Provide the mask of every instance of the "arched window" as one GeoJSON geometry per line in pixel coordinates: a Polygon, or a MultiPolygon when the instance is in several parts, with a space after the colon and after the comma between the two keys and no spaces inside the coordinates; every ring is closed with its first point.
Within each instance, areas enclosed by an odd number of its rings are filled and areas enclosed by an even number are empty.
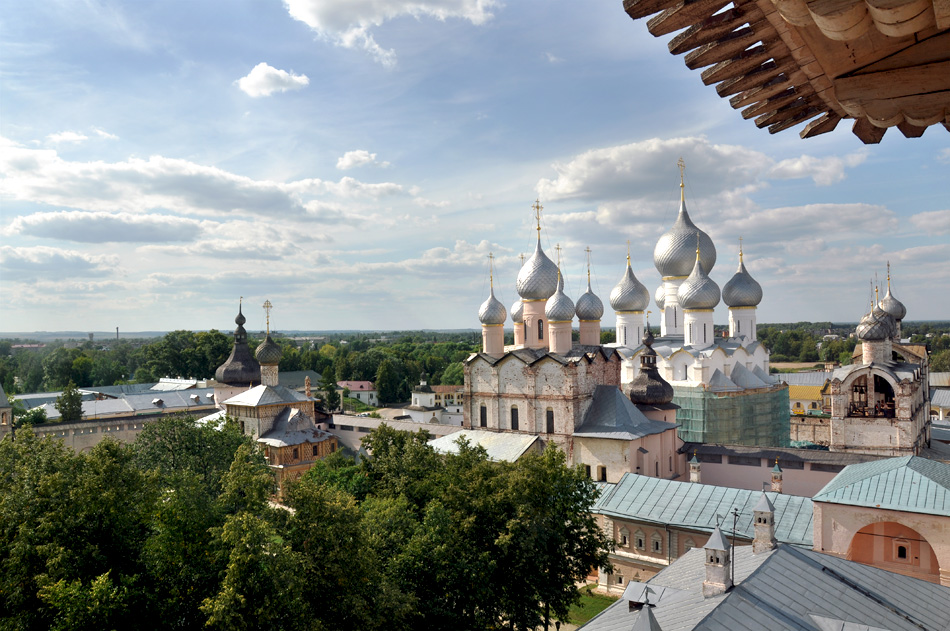
{"type": "Polygon", "coordinates": [[[544,339],[543,322],[543,320],[539,318],[538,323],[538,339],[540,340],[544,339]]]}
{"type": "Polygon", "coordinates": [[[519,421],[518,410],[517,406],[512,406],[510,411],[511,417],[511,430],[519,430],[519,421]]]}
{"type": "Polygon", "coordinates": [[[487,427],[487,407],[484,405],[480,405],[480,427],[487,427]]]}
{"type": "Polygon", "coordinates": [[[626,345],[627,337],[627,330],[626,326],[622,326],[622,340],[620,340],[620,344],[626,345]]]}
{"type": "Polygon", "coordinates": [[[547,408],[546,413],[546,433],[553,434],[555,430],[554,423],[554,412],[552,408],[547,408]]]}

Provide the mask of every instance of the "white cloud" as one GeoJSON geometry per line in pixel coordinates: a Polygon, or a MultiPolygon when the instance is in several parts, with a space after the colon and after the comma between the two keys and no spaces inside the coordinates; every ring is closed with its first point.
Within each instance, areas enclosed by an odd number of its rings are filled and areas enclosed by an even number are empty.
{"type": "Polygon", "coordinates": [[[396,51],[384,49],[377,44],[371,30],[386,22],[402,16],[423,17],[432,17],[442,21],[451,18],[465,19],[475,25],[482,25],[494,15],[490,11],[501,4],[496,0],[390,0],[383,2],[376,0],[284,0],[291,17],[306,24],[323,37],[342,47],[365,50],[379,63],[392,67],[396,62],[396,51]]]}
{"type": "Polygon", "coordinates": [[[118,136],[114,134],[105,131],[94,127],[93,131],[100,137],[106,139],[114,140],[118,139],[118,136]]]}
{"type": "Polygon", "coordinates": [[[827,186],[845,180],[845,169],[856,167],[865,161],[867,157],[867,152],[862,150],[842,157],[836,157],[818,158],[806,155],[795,158],[787,159],[775,164],[769,172],[769,176],[778,179],[793,179],[811,177],[817,186],[827,186]]]}
{"type": "Polygon", "coordinates": [[[401,194],[404,187],[392,182],[366,183],[347,176],[336,182],[310,178],[284,183],[241,176],[216,167],[200,165],[186,160],[154,156],[146,160],[135,158],[116,163],[66,161],[53,150],[32,149],[7,143],[0,151],[0,171],[6,175],[0,179],[0,195],[6,198],[84,210],[116,212],[146,212],[158,209],[187,214],[224,215],[245,214],[303,218],[335,215],[338,219],[355,211],[346,207],[327,203],[320,197],[335,196],[348,200],[377,198],[401,194]]]}
{"type": "Polygon", "coordinates": [[[377,153],[371,153],[366,150],[356,150],[352,151],[348,151],[341,157],[337,160],[336,169],[345,170],[366,165],[376,165],[384,168],[390,166],[390,163],[385,161],[377,161],[377,153]]]}
{"type": "Polygon", "coordinates": [[[275,92],[283,92],[301,89],[309,84],[309,78],[305,75],[300,75],[273,67],[262,61],[252,69],[249,74],[237,80],[238,87],[251,97],[256,97],[268,96],[275,92]]]}
{"type": "Polygon", "coordinates": [[[412,199],[414,203],[421,208],[446,208],[450,206],[450,202],[446,200],[438,201],[429,200],[429,199],[421,197],[416,197],[412,199]]]}
{"type": "Polygon", "coordinates": [[[82,133],[70,131],[64,131],[58,133],[50,134],[46,137],[50,142],[55,144],[62,143],[79,143],[88,139],[88,137],[82,133]]]}
{"type": "Polygon", "coordinates": [[[546,52],[545,55],[546,58],[549,63],[556,64],[564,61],[563,59],[549,52],[546,52]]]}
{"type": "Polygon", "coordinates": [[[104,276],[113,274],[119,263],[119,257],[114,255],[99,255],[43,246],[23,247],[1,246],[0,251],[0,268],[7,279],[25,282],[41,277],[48,277],[52,278],[63,277],[104,276]]]}
{"type": "Polygon", "coordinates": [[[930,233],[941,234],[945,234],[950,233],[950,209],[942,210],[923,212],[915,214],[910,217],[910,221],[917,227],[930,233]]]}
{"type": "Polygon", "coordinates": [[[937,161],[946,164],[950,164],[950,148],[944,148],[939,151],[937,157],[937,161]]]}
{"type": "Polygon", "coordinates": [[[191,219],[159,214],[140,215],[122,212],[118,213],[71,211],[55,211],[16,217],[2,232],[7,235],[21,235],[89,243],[126,242],[160,242],[193,241],[202,235],[202,222],[191,219]]]}

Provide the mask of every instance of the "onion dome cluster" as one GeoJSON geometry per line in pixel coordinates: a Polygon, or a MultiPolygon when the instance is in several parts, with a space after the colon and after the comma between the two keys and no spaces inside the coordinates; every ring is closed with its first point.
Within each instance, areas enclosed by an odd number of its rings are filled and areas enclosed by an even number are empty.
{"type": "Polygon", "coordinates": [[[720,302],[720,290],[718,286],[708,275],[701,261],[701,255],[697,254],[693,268],[687,279],[681,284],[678,290],[678,301],[684,310],[703,309],[713,309],[720,302]]]}
{"type": "Polygon", "coordinates": [[[517,277],[516,290],[523,300],[545,300],[551,297],[557,289],[558,283],[558,269],[556,264],[544,254],[539,240],[534,253],[524,264],[517,277]]]}
{"type": "Polygon", "coordinates": [[[871,311],[863,317],[856,328],[856,337],[862,341],[880,341],[891,339],[897,335],[897,328],[896,321],[892,315],[875,305],[871,311]]]}
{"type": "Polygon", "coordinates": [[[255,354],[258,361],[261,365],[275,365],[279,364],[282,354],[280,347],[275,343],[268,332],[263,342],[257,347],[255,354]]]}
{"type": "Polygon", "coordinates": [[[641,340],[646,348],[641,354],[641,368],[639,374],[627,385],[626,394],[634,404],[654,405],[663,405],[671,402],[674,395],[673,387],[660,375],[656,367],[656,352],[651,348],[654,341],[653,333],[648,329],[641,340]]]}
{"type": "Polygon", "coordinates": [[[548,299],[545,308],[545,315],[549,322],[564,322],[573,320],[576,312],[574,303],[564,292],[564,287],[563,280],[558,273],[556,284],[556,290],[552,296],[548,299]]]}
{"type": "Polygon", "coordinates": [[[591,287],[589,278],[586,292],[579,297],[576,306],[576,314],[579,320],[584,321],[598,321],[602,318],[604,311],[604,306],[599,297],[594,294],[591,287]]]}
{"type": "Polygon", "coordinates": [[[649,304],[649,293],[646,287],[637,279],[632,270],[628,257],[627,266],[624,275],[620,281],[611,291],[609,301],[614,311],[621,312],[644,311],[649,304]]]}
{"type": "Polygon", "coordinates": [[[694,254],[696,249],[698,234],[700,255],[705,264],[707,273],[712,271],[716,261],[716,249],[711,239],[706,233],[695,226],[689,217],[686,208],[685,201],[681,201],[681,207],[677,218],[671,229],[659,238],[654,250],[654,265],[663,277],[680,277],[687,276],[693,267],[694,254]]]}
{"type": "Polygon", "coordinates": [[[507,313],[505,308],[501,302],[495,297],[493,288],[491,288],[489,297],[484,301],[480,307],[478,315],[479,321],[484,325],[503,325],[507,317],[507,313]]]}
{"type": "Polygon", "coordinates": [[[730,307],[753,307],[758,305],[761,301],[763,294],[761,286],[747,271],[741,256],[738,270],[722,289],[722,300],[730,307]]]}

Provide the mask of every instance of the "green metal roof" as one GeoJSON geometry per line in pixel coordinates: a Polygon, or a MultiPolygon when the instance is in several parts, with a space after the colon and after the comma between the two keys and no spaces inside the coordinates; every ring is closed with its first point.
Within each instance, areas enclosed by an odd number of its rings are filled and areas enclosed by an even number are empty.
{"type": "Polygon", "coordinates": [[[907,456],[850,465],[846,467],[817,494],[813,497],[814,501],[880,508],[893,510],[950,516],[950,465],[916,456],[907,456]]]}
{"type": "MultiPolygon", "coordinates": [[[[719,522],[717,514],[724,518],[720,525],[727,536],[731,536],[732,520],[731,513],[734,507],[740,511],[735,533],[741,538],[751,540],[754,535],[753,511],[763,492],[749,490],[661,479],[636,474],[626,473],[612,489],[605,489],[591,511],[619,519],[682,527],[711,533],[719,522]]],[[[813,542],[813,511],[811,498],[769,492],[768,496],[774,506],[775,534],[778,541],[810,548],[813,542]]]]}

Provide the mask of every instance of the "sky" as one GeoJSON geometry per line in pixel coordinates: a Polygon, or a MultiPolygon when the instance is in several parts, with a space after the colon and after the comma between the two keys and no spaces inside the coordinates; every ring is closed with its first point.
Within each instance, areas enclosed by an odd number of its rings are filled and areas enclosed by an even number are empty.
{"type": "MultiPolygon", "coordinates": [[[[722,287],[736,270],[740,236],[748,270],[764,287],[758,322],[856,321],[868,310],[872,283],[884,284],[890,260],[893,294],[907,306],[907,320],[950,319],[950,135],[938,124],[916,140],[890,130],[879,145],[864,146],[844,120],[834,132],[802,141],[798,127],[773,135],[746,121],[665,46],[672,35],[656,39],[624,13],[621,0],[294,0],[118,2],[109,0],[8,2],[0,19],[0,331],[231,330],[241,296],[250,331],[265,328],[264,300],[272,302],[271,327],[278,330],[478,328],[477,310],[489,292],[491,253],[495,295],[508,307],[515,301],[519,255],[532,253],[537,237],[532,204],[543,205],[541,241],[552,259],[559,244],[567,294],[576,300],[586,289],[588,255],[592,287],[605,303],[604,329],[614,324],[607,296],[623,274],[628,246],[635,275],[653,292],[661,280],[652,259],[655,242],[673,224],[679,205],[679,157],[686,162],[685,193],[691,219],[714,239],[719,257],[710,275],[722,287]]],[[[719,305],[715,322],[727,323],[726,307],[719,305]]]]}

